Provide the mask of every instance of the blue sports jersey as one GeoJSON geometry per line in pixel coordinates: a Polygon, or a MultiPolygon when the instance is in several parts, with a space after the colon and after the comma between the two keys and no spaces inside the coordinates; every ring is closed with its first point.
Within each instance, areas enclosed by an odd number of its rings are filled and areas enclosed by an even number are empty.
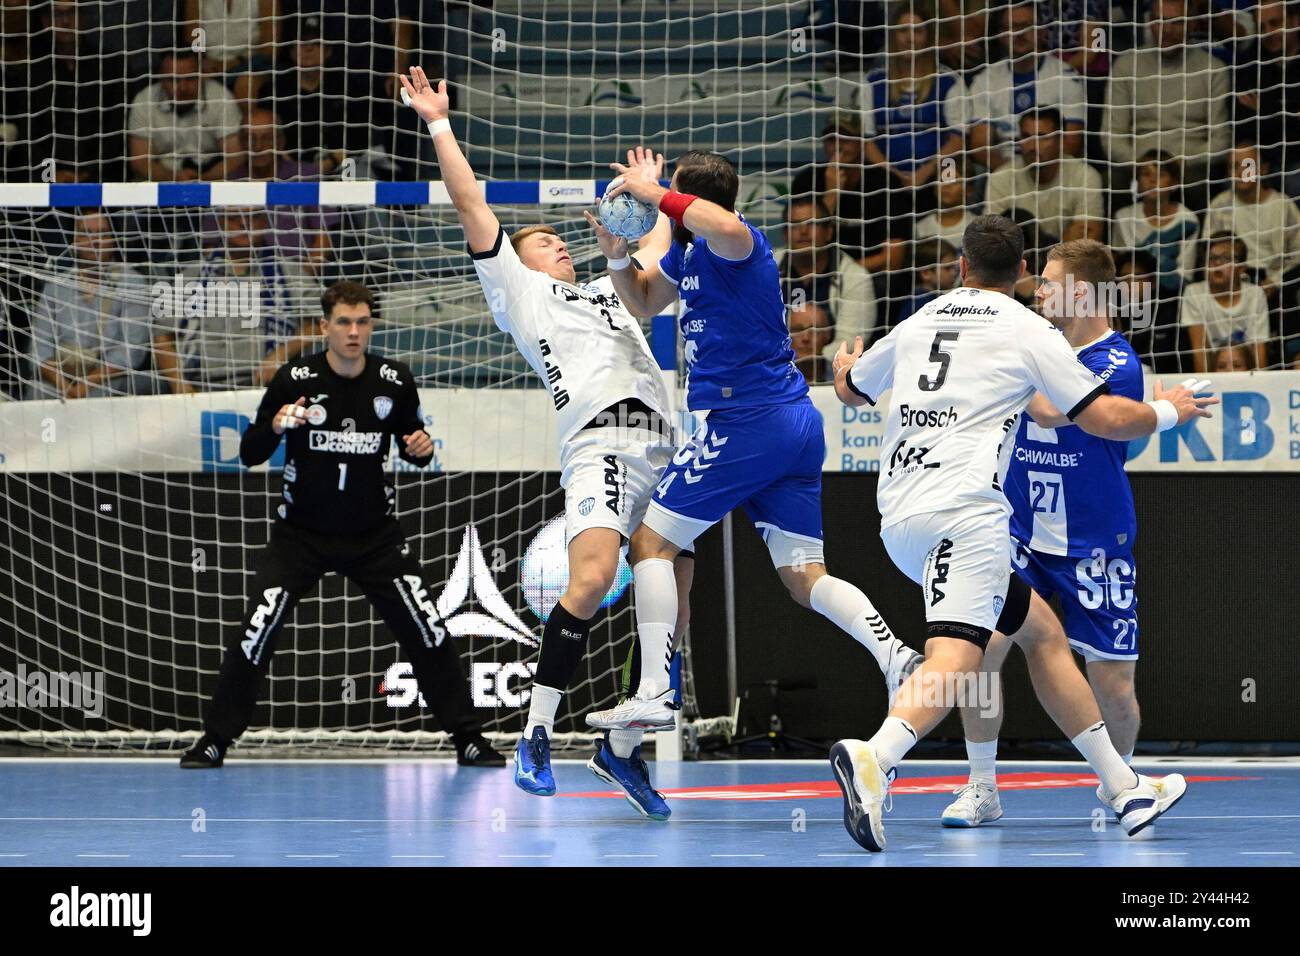
{"type": "Polygon", "coordinates": [[[677,285],[684,307],[679,321],[684,340],[688,374],[687,405],[692,411],[785,404],[808,395],[807,383],[794,364],[795,356],[787,326],[779,270],[764,234],[747,224],[754,241],[749,257],[738,261],[726,260],[710,250],[705,239],[697,235],[688,247],[675,242],[660,262],[661,272],[677,285]]]}
{"type": "Polygon", "coordinates": [[[939,154],[945,136],[958,130],[958,118],[948,116],[945,109],[946,99],[951,89],[962,81],[955,73],[943,70],[936,74],[926,100],[915,101],[907,94],[896,102],[890,101],[890,83],[887,70],[880,68],[869,72],[865,80],[865,109],[869,111],[874,124],[877,144],[891,165],[910,171],[939,154]]]}
{"type": "MultiPolygon", "coordinates": [[[[1130,485],[1124,470],[1128,443],[1091,436],[1076,424],[1054,429],[1042,429],[1033,423],[1027,412],[1022,414],[1004,488],[1012,509],[1011,536],[1034,551],[1046,554],[1085,557],[1097,549],[1120,552],[1131,548],[1136,534],[1136,518],[1130,485]]],[[[1078,351],[1079,361],[1111,386],[1111,392],[1139,401],[1143,399],[1143,377],[1140,363],[1127,340],[1115,331],[1078,351]]]]}

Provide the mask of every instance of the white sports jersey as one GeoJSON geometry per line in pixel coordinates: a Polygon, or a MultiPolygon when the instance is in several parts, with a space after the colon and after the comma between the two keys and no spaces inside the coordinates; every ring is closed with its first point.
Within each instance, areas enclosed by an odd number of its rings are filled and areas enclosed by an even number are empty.
{"type": "Polygon", "coordinates": [[[1002,487],[1014,443],[1018,416],[1037,390],[1072,419],[1109,386],[1082,365],[1058,328],[1003,293],[960,287],[928,303],[860,357],[847,376],[851,389],[873,402],[887,389],[893,388],[880,467],[878,502],[883,528],[912,515],[994,502],[1011,514],[1002,487]]]}
{"type": "Polygon", "coordinates": [[[591,284],[575,285],[559,281],[523,265],[502,229],[491,251],[471,254],[491,312],[498,327],[510,334],[524,357],[550,390],[558,418],[561,446],[603,410],[625,399],[636,398],[667,419],[670,400],[657,364],[638,322],[622,305],[607,275],[591,284]]]}

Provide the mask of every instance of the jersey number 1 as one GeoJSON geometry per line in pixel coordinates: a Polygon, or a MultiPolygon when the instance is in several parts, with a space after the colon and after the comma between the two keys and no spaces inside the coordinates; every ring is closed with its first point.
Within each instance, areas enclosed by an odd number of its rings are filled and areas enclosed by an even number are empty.
{"type": "Polygon", "coordinates": [[[338,490],[341,491],[345,490],[347,471],[348,466],[347,463],[338,463],[339,475],[338,490]]]}
{"type": "Polygon", "coordinates": [[[932,344],[928,361],[940,364],[937,374],[933,377],[922,374],[918,380],[918,386],[922,391],[933,392],[939,390],[944,383],[949,370],[952,355],[941,347],[948,342],[956,343],[960,333],[956,331],[941,331],[936,334],[932,344]]]}

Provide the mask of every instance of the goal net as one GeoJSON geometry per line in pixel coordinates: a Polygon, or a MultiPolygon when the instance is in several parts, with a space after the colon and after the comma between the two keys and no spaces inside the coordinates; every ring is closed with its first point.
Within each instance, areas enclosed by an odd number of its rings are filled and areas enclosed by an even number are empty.
{"type": "MultiPolygon", "coordinates": [[[[402,0],[367,5],[233,3],[192,23],[147,17],[156,5],[53,2],[0,8],[5,104],[0,137],[0,417],[0,511],[4,512],[0,639],[0,739],[59,745],[175,747],[195,733],[224,648],[249,605],[246,583],[268,532],[279,462],[248,471],[237,463],[238,434],[256,407],[267,350],[316,318],[321,288],[340,276],[367,282],[380,301],[374,349],[414,368],[437,449],[436,465],[417,475],[395,463],[399,511],[457,642],[488,729],[509,739],[519,731],[543,615],[563,585],[561,495],[548,396],[487,313],[421,122],[398,101],[393,75],[413,64],[451,82],[454,128],[505,227],[555,225],[583,270],[604,267],[582,215],[627,147],[644,144],[672,158],[694,147],[724,152],[740,170],[737,206],[776,246],[798,365],[812,384],[826,383],[838,341],[877,337],[954,282],[962,228],[976,213],[1005,212],[1024,225],[1033,272],[1052,241],[1091,234],[1117,252],[1116,321],[1155,372],[1292,364],[1300,353],[1295,281],[1300,259],[1300,216],[1285,189],[1300,184],[1300,155],[1285,68],[1300,12],[1267,2],[1247,16],[1222,3],[948,0],[854,3],[837,0],[631,0],[620,2],[402,0]],[[1248,306],[1213,309],[1207,273],[1225,265],[1248,306]],[[88,691],[94,707],[62,705],[88,691]]],[[[445,746],[390,636],[360,595],[330,576],[285,630],[249,743],[400,748],[445,746]]],[[[582,741],[582,714],[613,701],[634,628],[624,568],[557,727],[563,740],[582,741]]],[[[870,449],[851,468],[879,467],[870,449]]],[[[1033,279],[1016,290],[1032,302],[1033,279]]]]}

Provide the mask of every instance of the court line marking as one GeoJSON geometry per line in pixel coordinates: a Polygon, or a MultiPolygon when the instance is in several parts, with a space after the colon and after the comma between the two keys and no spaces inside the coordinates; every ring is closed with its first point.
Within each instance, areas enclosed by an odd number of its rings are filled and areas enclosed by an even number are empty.
{"type": "Polygon", "coordinates": [[[0,853],[0,858],[24,858],[29,855],[26,853],[0,853]]]}

